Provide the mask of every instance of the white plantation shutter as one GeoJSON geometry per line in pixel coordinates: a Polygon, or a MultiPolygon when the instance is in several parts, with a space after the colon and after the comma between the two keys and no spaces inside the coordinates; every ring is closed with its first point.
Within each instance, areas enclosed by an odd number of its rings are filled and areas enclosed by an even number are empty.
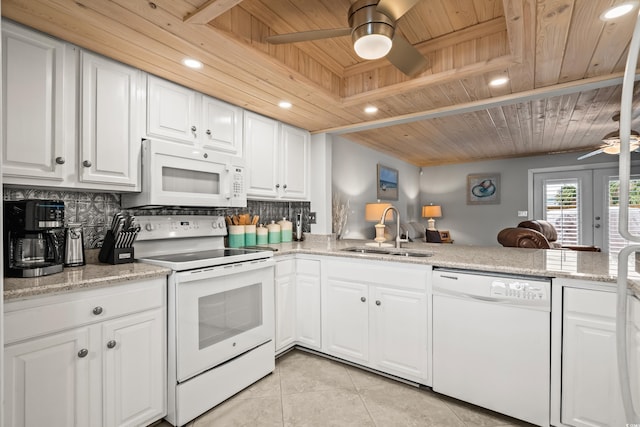
{"type": "MultiPolygon", "coordinates": [[[[609,192],[608,201],[608,252],[612,254],[617,254],[621,249],[629,244],[628,240],[624,239],[619,235],[618,228],[619,196],[619,180],[616,178],[609,178],[608,185],[609,192]]],[[[640,235],[640,179],[632,177],[630,181],[630,188],[629,201],[630,205],[629,214],[629,231],[635,235],[640,235]]]]}
{"type": "Polygon", "coordinates": [[[580,182],[578,179],[568,178],[570,179],[550,179],[544,180],[544,198],[543,211],[544,219],[552,224],[556,229],[558,236],[557,242],[566,245],[571,245],[580,244],[580,229],[581,225],[580,210],[580,190],[579,186],[580,182]]]}

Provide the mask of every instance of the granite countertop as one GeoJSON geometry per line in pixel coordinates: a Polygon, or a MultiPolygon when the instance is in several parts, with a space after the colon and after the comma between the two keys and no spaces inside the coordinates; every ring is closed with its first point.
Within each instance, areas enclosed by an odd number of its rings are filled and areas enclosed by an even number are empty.
{"type": "MultiPolygon", "coordinates": [[[[433,252],[433,257],[404,257],[380,254],[365,254],[342,251],[347,247],[363,247],[372,241],[360,240],[338,240],[317,236],[313,236],[305,241],[266,245],[277,249],[276,256],[294,253],[302,253],[318,255],[325,255],[400,262],[429,265],[440,267],[537,276],[575,279],[601,282],[614,286],[617,279],[617,257],[604,253],[563,250],[508,248],[497,246],[471,246],[451,244],[440,244],[416,242],[403,243],[403,250],[433,252]]],[[[636,294],[640,294],[640,274],[629,268],[629,284],[636,294]]]]}
{"type": "Polygon", "coordinates": [[[120,284],[129,281],[143,280],[153,278],[164,277],[172,271],[167,268],[138,262],[115,265],[100,263],[97,259],[97,253],[87,250],[87,262],[86,266],[64,268],[63,272],[35,278],[4,278],[4,302],[16,300],[34,296],[81,290],[120,284]]]}

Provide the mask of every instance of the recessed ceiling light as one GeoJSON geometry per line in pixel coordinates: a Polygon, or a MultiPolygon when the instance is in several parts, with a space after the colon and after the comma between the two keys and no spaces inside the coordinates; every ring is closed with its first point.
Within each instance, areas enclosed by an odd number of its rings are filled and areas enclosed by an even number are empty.
{"type": "Polygon", "coordinates": [[[491,80],[489,83],[490,86],[495,86],[493,87],[500,86],[505,84],[510,80],[506,77],[499,77],[491,80]]]}
{"type": "Polygon", "coordinates": [[[377,112],[378,110],[378,108],[374,106],[368,106],[363,110],[368,114],[373,114],[377,112]]]}
{"type": "Polygon", "coordinates": [[[611,20],[622,16],[630,12],[638,5],[638,1],[630,1],[615,6],[608,9],[603,12],[600,16],[600,20],[611,20]]]}
{"type": "Polygon", "coordinates": [[[188,58],[187,58],[183,60],[183,64],[188,67],[191,68],[197,69],[202,68],[203,64],[199,61],[194,59],[188,58]]]}
{"type": "Polygon", "coordinates": [[[282,101],[278,103],[279,107],[284,109],[288,109],[292,107],[292,103],[288,101],[282,101]]]}

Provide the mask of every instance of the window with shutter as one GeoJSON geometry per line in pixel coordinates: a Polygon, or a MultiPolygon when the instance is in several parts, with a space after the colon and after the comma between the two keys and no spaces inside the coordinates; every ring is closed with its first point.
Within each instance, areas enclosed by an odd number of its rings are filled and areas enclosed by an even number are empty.
{"type": "Polygon", "coordinates": [[[577,179],[548,179],[544,181],[544,219],[552,224],[556,229],[558,236],[557,242],[566,245],[573,245],[580,244],[580,229],[581,225],[580,210],[580,181],[577,179]]]}

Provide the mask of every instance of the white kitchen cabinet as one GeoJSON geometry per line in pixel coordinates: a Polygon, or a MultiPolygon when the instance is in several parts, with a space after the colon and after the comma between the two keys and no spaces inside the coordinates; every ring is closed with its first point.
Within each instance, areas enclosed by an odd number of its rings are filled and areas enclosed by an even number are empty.
{"type": "Polygon", "coordinates": [[[289,258],[287,259],[277,260],[275,268],[275,306],[276,318],[275,347],[276,353],[281,351],[293,345],[296,339],[296,331],[295,278],[295,258],[289,258]]]}
{"type": "Polygon", "coordinates": [[[80,180],[87,183],[123,185],[139,189],[140,171],[141,137],[144,101],[141,96],[144,85],[144,76],[141,71],[83,50],[80,54],[81,73],[80,134],[80,180]]]}
{"type": "Polygon", "coordinates": [[[294,257],[277,260],[275,272],[276,312],[276,353],[279,353],[297,344],[308,348],[321,349],[320,291],[320,261],[315,259],[307,259],[294,257]]]}
{"type": "Polygon", "coordinates": [[[4,393],[6,402],[3,418],[6,427],[29,426],[131,426],[146,425],[166,415],[166,279],[159,278],[98,289],[51,296],[37,297],[5,304],[5,340],[4,393]]]}
{"type": "Polygon", "coordinates": [[[427,278],[430,267],[387,264],[365,261],[328,260],[326,264],[327,272],[326,286],[323,292],[323,348],[329,354],[413,381],[425,384],[429,383],[428,372],[428,347],[427,300],[426,296],[427,278]]]}
{"type": "Polygon", "coordinates": [[[248,178],[247,193],[249,197],[260,199],[300,200],[305,200],[309,198],[310,172],[310,136],[308,132],[251,112],[245,112],[244,121],[244,132],[248,178]]]}
{"type": "MultiPolygon", "coordinates": [[[[626,424],[619,385],[616,356],[615,320],[616,300],[616,293],[586,289],[578,289],[565,287],[563,291],[562,375],[562,424],[573,426],[617,426],[626,424]]],[[[638,367],[638,355],[640,350],[637,346],[638,342],[634,338],[630,340],[630,360],[632,367],[638,367]]],[[[631,371],[633,386],[637,395],[640,378],[637,368],[631,371]]],[[[638,334],[631,325],[630,337],[638,334]]]]}
{"type": "Polygon", "coordinates": [[[143,73],[112,60],[81,50],[77,47],[4,20],[2,29],[3,47],[3,97],[4,104],[3,183],[15,185],[111,191],[139,191],[139,176],[144,96],[143,73]]]}
{"type": "Polygon", "coordinates": [[[148,108],[147,131],[148,135],[173,140],[178,142],[192,144],[237,156],[243,156],[243,109],[171,82],[152,76],[148,76],[148,108]]]}
{"type": "Polygon", "coordinates": [[[56,185],[65,179],[66,144],[72,144],[74,137],[65,127],[65,119],[73,113],[72,106],[73,92],[68,92],[68,76],[73,73],[73,53],[70,46],[63,42],[3,20],[2,25],[3,105],[3,145],[2,168],[5,183],[21,183],[25,177],[56,185]]]}
{"type": "Polygon", "coordinates": [[[321,315],[320,311],[321,303],[321,292],[320,288],[321,266],[320,260],[296,257],[296,284],[295,288],[296,294],[295,304],[296,310],[296,339],[299,344],[306,347],[319,350],[321,347],[321,315]]]}

